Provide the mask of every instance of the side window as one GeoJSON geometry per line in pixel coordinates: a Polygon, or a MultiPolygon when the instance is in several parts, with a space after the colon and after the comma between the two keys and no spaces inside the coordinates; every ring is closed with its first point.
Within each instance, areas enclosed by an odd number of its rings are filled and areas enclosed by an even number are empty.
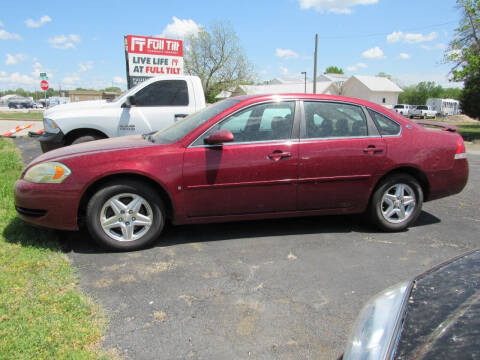
{"type": "Polygon", "coordinates": [[[306,138],[324,138],[347,137],[354,137],[367,136],[367,123],[365,115],[361,107],[354,105],[341,103],[304,101],[306,128],[306,138]]]}
{"type": "Polygon", "coordinates": [[[225,129],[231,131],[234,136],[234,143],[245,142],[266,141],[290,139],[293,125],[293,121],[295,110],[295,102],[276,102],[271,103],[255,105],[228,117],[215,125],[192,144],[195,146],[204,145],[204,139],[215,131],[225,129]]]}
{"type": "Polygon", "coordinates": [[[184,106],[188,105],[188,90],[186,80],[163,80],[152,83],[135,94],[136,106],[184,106]]]}
{"type": "Polygon", "coordinates": [[[368,110],[370,114],[370,115],[374,121],[381,135],[396,135],[400,133],[401,127],[399,124],[383,115],[377,112],[370,109],[368,110]]]}

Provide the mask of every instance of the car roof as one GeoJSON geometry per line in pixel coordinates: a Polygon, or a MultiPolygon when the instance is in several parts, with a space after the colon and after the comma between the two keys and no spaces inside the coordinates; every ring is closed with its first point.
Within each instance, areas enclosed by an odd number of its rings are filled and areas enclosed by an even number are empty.
{"type": "Polygon", "coordinates": [[[380,105],[366,100],[336,95],[317,94],[299,93],[283,93],[279,94],[266,94],[244,95],[233,97],[229,99],[239,100],[241,102],[252,103],[271,100],[285,100],[289,99],[308,100],[324,100],[331,101],[348,102],[353,103],[359,105],[363,105],[375,109],[388,110],[388,109],[380,105]]]}

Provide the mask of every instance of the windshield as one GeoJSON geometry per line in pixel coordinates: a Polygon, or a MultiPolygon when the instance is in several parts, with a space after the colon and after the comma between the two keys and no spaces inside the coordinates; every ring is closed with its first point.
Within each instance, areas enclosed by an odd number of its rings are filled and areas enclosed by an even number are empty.
{"type": "Polygon", "coordinates": [[[123,102],[128,94],[132,94],[136,93],[138,88],[145,83],[141,82],[139,83],[130,89],[127,90],[111,101],[114,102],[123,102]]]}
{"type": "Polygon", "coordinates": [[[177,141],[181,139],[199,126],[228,108],[238,103],[240,100],[226,99],[188,116],[182,120],[173,124],[166,128],[155,133],[152,137],[155,143],[164,144],[169,144],[177,141]]]}
{"type": "Polygon", "coordinates": [[[397,109],[403,109],[404,107],[404,105],[395,105],[394,108],[397,109]]]}
{"type": "Polygon", "coordinates": [[[419,105],[421,106],[417,106],[416,109],[419,110],[428,110],[428,108],[429,107],[425,106],[419,105]]]}

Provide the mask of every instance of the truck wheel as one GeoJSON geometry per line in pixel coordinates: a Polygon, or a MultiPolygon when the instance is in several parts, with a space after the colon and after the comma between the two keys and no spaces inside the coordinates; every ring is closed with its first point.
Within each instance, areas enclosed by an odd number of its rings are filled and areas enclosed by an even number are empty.
{"type": "Polygon", "coordinates": [[[165,224],[165,215],[164,204],[154,188],[142,182],[130,180],[123,180],[109,183],[96,192],[88,202],[86,214],[86,222],[89,233],[99,244],[114,250],[134,250],[142,248],[156,240],[160,236],[165,224]]]}
{"type": "Polygon", "coordinates": [[[82,135],[75,138],[71,143],[71,145],[82,143],[83,143],[96,140],[103,139],[103,137],[101,137],[95,134],[85,134],[87,135],[82,135]]]}
{"type": "Polygon", "coordinates": [[[395,174],[383,180],[376,189],[371,199],[367,212],[372,223],[381,230],[389,232],[401,231],[407,228],[410,224],[414,223],[420,214],[422,209],[423,199],[423,191],[417,180],[408,174],[395,174]]]}

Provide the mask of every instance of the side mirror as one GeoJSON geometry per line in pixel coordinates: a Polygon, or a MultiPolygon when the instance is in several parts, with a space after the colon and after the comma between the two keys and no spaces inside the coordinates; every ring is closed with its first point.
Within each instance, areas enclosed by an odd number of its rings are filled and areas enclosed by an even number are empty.
{"type": "Polygon", "coordinates": [[[205,143],[209,145],[218,145],[229,142],[233,142],[234,140],[234,135],[228,130],[218,130],[214,132],[204,140],[205,143]]]}
{"type": "Polygon", "coordinates": [[[124,107],[128,107],[135,106],[136,104],[136,100],[134,95],[131,95],[127,97],[124,104],[124,107]]]}

